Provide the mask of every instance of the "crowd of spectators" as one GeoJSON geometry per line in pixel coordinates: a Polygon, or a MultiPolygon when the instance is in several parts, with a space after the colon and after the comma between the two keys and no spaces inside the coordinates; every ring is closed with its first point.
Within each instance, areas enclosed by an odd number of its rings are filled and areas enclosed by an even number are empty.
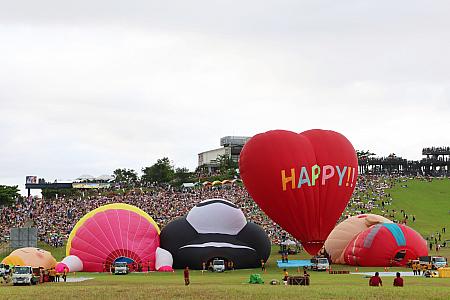
{"type": "Polygon", "coordinates": [[[291,237],[265,215],[251,198],[243,186],[230,184],[219,187],[197,188],[181,190],[168,187],[164,188],[153,188],[148,190],[136,189],[123,193],[117,193],[113,191],[101,192],[80,197],[57,197],[59,199],[21,198],[12,206],[0,208],[0,241],[8,238],[10,227],[24,227],[28,221],[38,228],[38,235],[39,239],[53,246],[60,246],[66,240],[77,221],[88,212],[102,205],[121,202],[136,206],[147,212],[158,224],[162,228],[169,222],[177,217],[183,216],[200,201],[212,198],[221,198],[229,200],[242,209],[248,220],[263,226],[273,242],[278,243],[283,236],[291,237]]]}
{"type": "MultiPolygon", "coordinates": [[[[229,200],[241,208],[248,220],[262,226],[269,236],[273,243],[279,244],[283,239],[294,239],[262,212],[243,186],[238,184],[230,184],[217,187],[206,187],[180,190],[169,187],[161,187],[149,189],[136,189],[120,193],[116,190],[89,193],[82,197],[58,197],[58,199],[24,198],[18,199],[14,205],[6,207],[0,207],[0,243],[8,238],[10,228],[21,227],[31,223],[38,228],[38,239],[54,246],[61,246],[68,237],[73,227],[80,218],[90,211],[102,205],[121,202],[136,206],[147,212],[158,224],[161,228],[175,218],[186,215],[190,209],[202,200],[214,198],[221,198],[229,200]]],[[[353,195],[341,219],[354,215],[373,212],[399,223],[414,222],[416,218],[405,210],[398,211],[388,208],[392,203],[392,198],[388,191],[395,183],[400,183],[402,187],[407,187],[407,178],[398,176],[368,175],[360,175],[353,195]]]]}

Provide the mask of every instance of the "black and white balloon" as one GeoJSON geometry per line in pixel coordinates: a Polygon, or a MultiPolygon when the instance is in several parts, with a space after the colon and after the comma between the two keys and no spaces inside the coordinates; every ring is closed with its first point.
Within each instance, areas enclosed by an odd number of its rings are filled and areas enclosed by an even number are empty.
{"type": "Polygon", "coordinates": [[[234,268],[253,268],[261,266],[261,260],[267,261],[270,254],[271,246],[268,236],[260,226],[247,221],[242,211],[233,203],[223,199],[209,199],[201,202],[191,209],[187,216],[173,220],[162,229],[160,236],[161,247],[169,251],[173,257],[173,267],[179,269],[188,266],[192,269],[201,269],[204,261],[207,265],[213,258],[220,258],[233,262],[234,268]]]}

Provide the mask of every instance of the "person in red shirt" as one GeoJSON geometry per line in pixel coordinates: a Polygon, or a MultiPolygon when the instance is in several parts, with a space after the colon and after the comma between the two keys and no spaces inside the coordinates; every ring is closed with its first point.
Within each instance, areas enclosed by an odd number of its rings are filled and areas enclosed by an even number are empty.
{"type": "Polygon", "coordinates": [[[369,286],[382,286],[382,281],[380,277],[379,278],[379,274],[380,273],[376,272],[375,275],[370,278],[369,282],[369,286]]]}
{"type": "Polygon", "coordinates": [[[396,286],[403,287],[403,278],[400,277],[400,273],[398,271],[396,274],[396,277],[393,282],[393,286],[396,286]]]}
{"type": "Polygon", "coordinates": [[[184,271],[184,278],[185,284],[186,286],[190,284],[189,275],[189,269],[186,265],[186,267],[184,271]]]}

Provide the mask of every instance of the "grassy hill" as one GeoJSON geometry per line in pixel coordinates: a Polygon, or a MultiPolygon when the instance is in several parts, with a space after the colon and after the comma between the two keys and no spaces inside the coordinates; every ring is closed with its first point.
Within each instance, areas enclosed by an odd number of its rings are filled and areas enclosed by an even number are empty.
{"type": "MultiPolygon", "coordinates": [[[[402,219],[400,210],[404,210],[408,215],[408,221],[407,225],[413,228],[424,236],[428,236],[432,233],[441,232],[442,226],[447,228],[446,238],[450,240],[450,179],[435,179],[430,182],[418,180],[409,180],[396,184],[396,186],[388,191],[393,199],[392,204],[388,209],[395,209],[396,213],[397,219],[402,219]],[[412,222],[412,215],[416,216],[416,221],[412,222]]],[[[374,209],[374,213],[380,212],[374,209]]]]}

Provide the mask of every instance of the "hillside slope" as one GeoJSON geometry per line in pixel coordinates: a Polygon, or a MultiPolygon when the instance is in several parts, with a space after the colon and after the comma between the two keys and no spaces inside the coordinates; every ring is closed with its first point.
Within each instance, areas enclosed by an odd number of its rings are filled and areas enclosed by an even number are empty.
{"type": "Polygon", "coordinates": [[[441,232],[442,227],[446,227],[446,231],[445,238],[450,240],[450,179],[436,179],[430,182],[415,179],[397,184],[394,188],[388,190],[393,198],[392,204],[388,209],[395,209],[399,219],[401,219],[400,214],[400,210],[404,210],[408,215],[408,220],[407,225],[419,232],[425,237],[432,233],[441,232]],[[413,214],[417,220],[412,222],[413,214]],[[408,187],[402,187],[406,185],[408,187]]]}

